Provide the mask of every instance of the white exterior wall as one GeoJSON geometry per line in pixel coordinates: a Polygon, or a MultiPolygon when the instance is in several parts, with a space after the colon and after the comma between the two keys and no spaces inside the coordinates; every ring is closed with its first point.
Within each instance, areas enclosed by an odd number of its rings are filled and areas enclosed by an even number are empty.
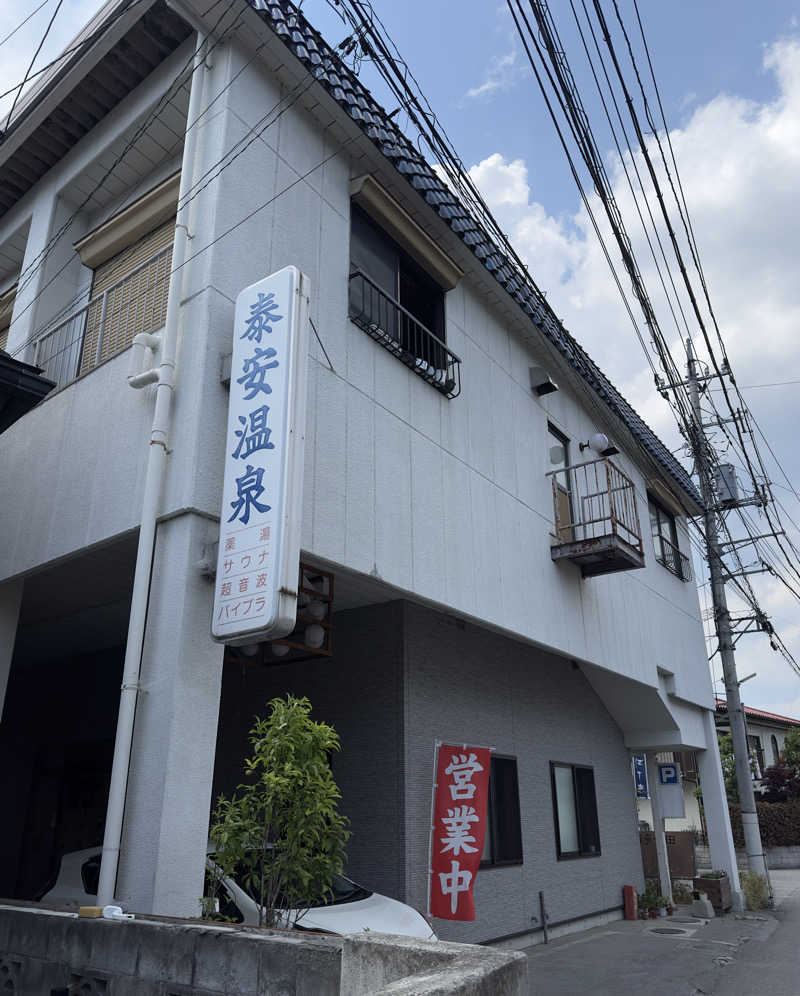
{"type": "MultiPolygon", "coordinates": [[[[685,815],[684,819],[674,818],[665,818],[664,823],[666,832],[690,830],[702,831],[702,825],[700,814],[700,805],[695,793],[696,786],[688,781],[684,786],[684,797],[685,815]]],[[[638,820],[647,822],[652,830],[653,824],[652,806],[649,799],[637,799],[638,820]]]]}
{"type": "MultiPolygon", "coordinates": [[[[548,418],[570,437],[577,460],[577,443],[604,426],[565,383],[559,393],[537,400],[528,386],[528,366],[542,361],[468,275],[446,298],[447,342],[463,360],[461,396],[449,402],[349,322],[347,315],[349,179],[373,168],[372,162],[349,160],[355,145],[337,153],[340,140],[297,106],[290,108],[195,200],[190,254],[202,253],[185,271],[172,453],[162,511],[165,516],[190,507],[218,516],[227,393],[219,381],[220,355],[229,351],[234,299],[241,287],[291,262],[311,276],[312,316],[333,367],[312,338],[302,547],[313,556],[380,578],[399,590],[658,690],[658,669],[673,674],[671,693],[688,703],[712,704],[696,590],[656,563],[649,534],[644,473],[625,454],[615,459],[636,483],[647,568],[584,581],[574,565],[553,565],[549,555],[552,506],[546,455],[548,418]],[[325,158],[325,164],[286,191],[280,192],[325,158]],[[231,235],[224,232],[253,212],[231,235]]],[[[0,461],[15,470],[0,477],[0,562],[3,580],[136,527],[152,402],[149,390],[134,392],[125,385],[128,359],[125,353],[50,398],[0,437],[0,461]]],[[[246,132],[282,95],[274,77],[256,62],[244,69],[203,121],[200,173],[246,132]]],[[[226,44],[215,52],[205,102],[230,82],[246,58],[226,44]]],[[[75,151],[87,159],[94,132],[75,151]]],[[[48,177],[47,196],[58,186],[48,177]]]]}
{"type": "Polygon", "coordinates": [[[768,767],[775,764],[778,759],[775,754],[772,744],[772,736],[776,737],[779,754],[783,752],[784,744],[788,730],[781,730],[774,727],[759,724],[758,720],[746,715],[747,735],[759,737],[764,756],[764,766],[768,767]]]}

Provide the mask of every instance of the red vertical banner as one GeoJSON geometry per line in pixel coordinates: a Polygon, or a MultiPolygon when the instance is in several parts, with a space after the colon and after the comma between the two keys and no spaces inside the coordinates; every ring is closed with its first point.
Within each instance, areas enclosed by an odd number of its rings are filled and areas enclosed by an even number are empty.
{"type": "Polygon", "coordinates": [[[475,919],[473,888],[484,848],[491,755],[490,748],[443,745],[438,746],[435,779],[431,847],[430,909],[432,917],[470,922],[475,919]]]}

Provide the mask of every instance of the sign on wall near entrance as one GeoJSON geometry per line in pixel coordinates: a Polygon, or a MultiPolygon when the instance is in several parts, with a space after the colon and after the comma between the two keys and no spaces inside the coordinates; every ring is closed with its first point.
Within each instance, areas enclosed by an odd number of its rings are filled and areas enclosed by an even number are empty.
{"type": "Polygon", "coordinates": [[[472,922],[475,918],[473,888],[484,848],[491,755],[489,748],[440,744],[436,758],[431,843],[431,857],[429,898],[431,915],[439,918],[472,922]]]}
{"type": "Polygon", "coordinates": [[[295,626],[302,500],[308,337],[308,278],[291,265],[244,289],[236,299],[219,548],[211,630],[213,639],[232,645],[254,643],[287,635],[295,626]]]}
{"type": "Polygon", "coordinates": [[[637,799],[649,799],[649,793],[647,777],[646,758],[646,754],[634,754],[632,759],[636,792],[637,799]]]}

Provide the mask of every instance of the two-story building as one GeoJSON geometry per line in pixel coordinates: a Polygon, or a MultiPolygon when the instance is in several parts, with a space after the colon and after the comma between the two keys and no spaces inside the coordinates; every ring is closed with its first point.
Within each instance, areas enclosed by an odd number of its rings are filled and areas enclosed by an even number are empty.
{"type": "MultiPolygon", "coordinates": [[[[787,733],[800,727],[800,720],[745,705],[744,711],[754,779],[760,782],[766,769],[778,763],[782,758],[787,733]]],[[[716,724],[720,734],[730,734],[730,725],[726,699],[716,697],[716,724]]]]}
{"type": "Polygon", "coordinates": [[[714,862],[738,883],[716,741],[713,703],[686,521],[702,507],[688,474],[559,322],[531,278],[516,269],[339,56],[287,0],[204,5],[195,0],[110,2],[19,104],[0,144],[0,294],[10,317],[0,345],[57,386],[0,435],[0,659],[4,708],[0,730],[0,781],[9,805],[0,835],[0,894],[28,898],[42,894],[62,853],[101,843],[114,747],[126,644],[140,675],[122,691],[137,697],[116,894],[131,910],[197,914],[212,797],[238,783],[251,720],[275,694],[307,694],[317,716],[335,724],[344,748],[332,763],[351,825],[347,874],[384,893],[426,907],[433,751],[436,740],[493,746],[489,835],[476,888],[475,923],[436,922],[440,937],[473,941],[527,934],[539,927],[541,889],[552,924],[620,915],[623,885],[643,883],[630,752],[696,751],[714,862]],[[226,649],[209,637],[224,458],[234,299],[243,287],[291,263],[308,276],[311,290],[303,502],[289,511],[301,527],[300,650],[278,643],[226,649]],[[169,418],[154,403],[160,387],[137,374],[154,362],[169,369],[169,418]],[[147,468],[154,446],[165,469],[155,494],[147,468]],[[155,502],[154,532],[144,525],[147,502],[155,502]]]}

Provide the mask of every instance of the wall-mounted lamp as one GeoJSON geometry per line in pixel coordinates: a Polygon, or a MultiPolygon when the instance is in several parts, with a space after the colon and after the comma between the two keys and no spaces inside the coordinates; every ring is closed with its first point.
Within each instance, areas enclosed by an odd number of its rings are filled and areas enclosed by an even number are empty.
{"type": "Polygon", "coordinates": [[[545,369],[539,366],[534,366],[529,368],[530,380],[532,390],[539,396],[543,396],[559,390],[558,386],[552,379],[545,369]]]}
{"type": "Polygon", "coordinates": [[[588,448],[590,448],[601,456],[606,457],[610,457],[619,454],[619,449],[611,442],[606,434],[601,432],[595,432],[586,443],[582,442],[578,446],[581,452],[588,448]]]}

